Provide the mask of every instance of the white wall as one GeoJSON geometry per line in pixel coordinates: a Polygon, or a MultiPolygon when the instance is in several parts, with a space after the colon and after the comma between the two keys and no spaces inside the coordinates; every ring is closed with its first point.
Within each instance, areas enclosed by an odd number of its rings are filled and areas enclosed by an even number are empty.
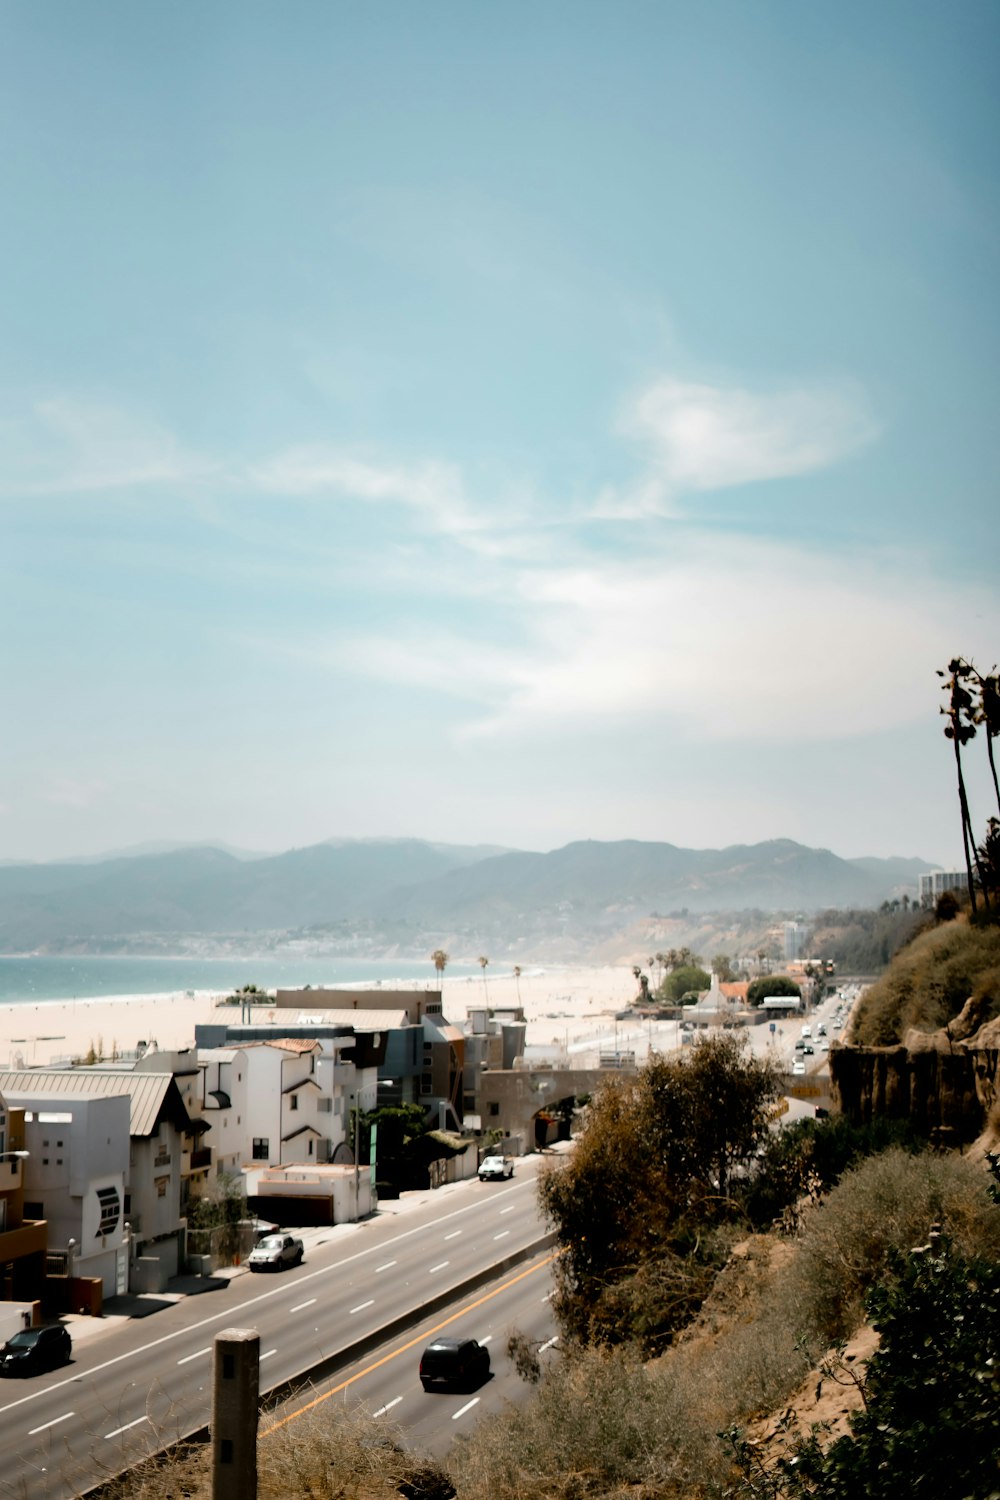
{"type": "Polygon", "coordinates": [[[59,1097],[39,1095],[17,1097],[25,1110],[25,1145],[29,1155],[24,1164],[24,1191],[26,1203],[41,1203],[43,1217],[48,1221],[48,1243],[51,1250],[67,1250],[71,1239],[75,1241],[72,1270],[75,1275],[101,1277],[105,1297],[116,1294],[115,1253],[124,1243],[125,1193],[129,1154],[130,1102],[128,1096],[59,1097]],[[118,1206],[113,1224],[103,1216],[106,1203],[118,1206]]]}

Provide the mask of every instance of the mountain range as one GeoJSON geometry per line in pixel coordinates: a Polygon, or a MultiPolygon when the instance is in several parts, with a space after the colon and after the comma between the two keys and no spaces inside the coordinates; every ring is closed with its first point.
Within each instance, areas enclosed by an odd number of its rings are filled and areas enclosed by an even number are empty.
{"type": "Polygon", "coordinates": [[[386,946],[426,955],[427,944],[438,940],[474,955],[485,944],[540,956],[592,948],[645,917],[751,910],[803,914],[829,907],[874,906],[905,891],[915,894],[918,875],[935,867],[920,859],[846,859],[784,839],[714,850],[685,849],[658,841],[575,842],[547,853],[434,843],[412,839],[332,840],[279,854],[258,856],[207,845],[118,855],[91,861],[0,866],[0,953],[162,951],[198,942],[205,952],[215,940],[255,940],[265,935],[371,951],[386,946]]]}

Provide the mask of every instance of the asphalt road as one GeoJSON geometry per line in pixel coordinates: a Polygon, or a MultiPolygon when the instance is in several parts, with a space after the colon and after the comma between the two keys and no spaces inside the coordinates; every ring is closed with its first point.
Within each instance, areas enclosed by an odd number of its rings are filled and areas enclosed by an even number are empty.
{"type": "Polygon", "coordinates": [[[292,1397],[261,1422],[262,1442],[272,1427],[292,1425],[332,1399],[362,1410],[372,1421],[392,1428],[392,1436],[419,1453],[442,1459],[457,1436],[467,1435],[477,1421],[524,1397],[527,1388],[505,1352],[509,1334],[516,1330],[534,1342],[543,1363],[558,1356],[558,1337],[549,1305],[553,1288],[551,1276],[552,1251],[517,1266],[433,1318],[428,1319],[303,1394],[292,1397]],[[425,1393],[417,1376],[421,1350],[437,1335],[475,1338],[491,1351],[491,1375],[476,1387],[462,1391],[437,1388],[425,1393]]]}
{"type": "MultiPolygon", "coordinates": [[[[225,1328],[255,1328],[261,1336],[261,1393],[318,1367],[335,1371],[328,1384],[344,1389],[340,1369],[359,1345],[367,1352],[356,1368],[366,1371],[378,1356],[405,1345],[377,1379],[355,1379],[358,1395],[372,1411],[410,1402],[423,1333],[409,1328],[382,1345],[380,1330],[433,1308],[427,1327],[436,1327],[459,1306],[474,1304],[460,1326],[474,1336],[483,1328],[498,1352],[501,1331],[526,1310],[511,1289],[506,1313],[482,1288],[462,1294],[471,1279],[522,1257],[544,1232],[536,1206],[535,1177],[542,1158],[520,1160],[514,1179],[498,1183],[462,1183],[422,1196],[403,1213],[387,1211],[362,1224],[307,1234],[305,1265],[279,1274],[237,1276],[212,1283],[216,1289],[164,1304],[151,1299],[156,1316],[128,1320],[106,1330],[74,1324],[74,1360],[62,1370],[21,1382],[0,1383],[0,1495],[26,1500],[58,1500],[78,1494],[148,1452],[207,1423],[210,1417],[213,1337],[225,1328]]],[[[453,1417],[438,1398],[423,1394],[411,1405],[412,1428],[425,1450],[441,1452],[454,1434],[453,1417]]],[[[490,1399],[511,1377],[498,1358],[498,1377],[490,1382],[490,1399]]],[[[501,1280],[519,1286],[516,1268],[501,1280]]]]}

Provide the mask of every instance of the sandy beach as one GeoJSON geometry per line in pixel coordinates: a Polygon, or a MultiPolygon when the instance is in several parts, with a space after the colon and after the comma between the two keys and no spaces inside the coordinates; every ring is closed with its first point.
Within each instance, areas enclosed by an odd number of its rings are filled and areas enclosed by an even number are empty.
{"type": "MultiPolygon", "coordinates": [[[[155,1044],[159,1050],[183,1049],[194,1044],[195,1025],[215,1019],[224,994],[207,991],[181,991],[169,993],[21,1003],[0,1005],[0,1068],[9,1069],[38,1066],[86,1057],[91,1050],[105,1058],[134,1056],[138,1044],[155,1044]]],[[[530,1050],[576,1050],[615,1035],[614,1014],[633,999],[637,989],[630,967],[538,967],[524,966],[518,978],[511,972],[487,971],[485,976],[443,977],[443,1005],[446,1018],[460,1026],[470,1010],[488,1005],[496,1010],[522,1006],[528,1023],[526,1042],[530,1050]]],[[[425,990],[432,987],[425,978],[343,987],[354,988],[425,990]]],[[[254,1006],[254,1021],[265,1021],[272,1012],[268,1006],[254,1006]]],[[[231,1017],[234,1009],[226,1006],[224,1014],[231,1017]]]]}

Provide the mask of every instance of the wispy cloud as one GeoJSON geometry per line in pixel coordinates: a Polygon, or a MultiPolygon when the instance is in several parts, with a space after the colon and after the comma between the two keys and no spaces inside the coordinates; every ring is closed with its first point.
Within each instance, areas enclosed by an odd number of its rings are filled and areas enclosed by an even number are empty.
{"type": "Polygon", "coordinates": [[[413,508],[438,530],[457,532],[471,530],[478,524],[465,497],[460,471],[453,465],[433,461],[409,466],[388,465],[355,458],[332,447],[317,445],[293,448],[252,469],[250,477],[255,486],[270,493],[295,497],[330,496],[353,498],[372,503],[394,503],[413,508]]]}
{"type": "Polygon", "coordinates": [[[251,468],[248,479],[255,489],[276,496],[354,501],[373,506],[400,507],[410,513],[416,532],[450,540],[463,554],[474,554],[485,560],[526,560],[543,557],[547,546],[529,520],[538,502],[528,486],[505,483],[499,496],[470,498],[469,487],[459,465],[435,461],[400,463],[362,459],[331,446],[316,445],[293,448],[251,468]]]}
{"type": "Polygon", "coordinates": [[[337,667],[462,694],[472,707],[458,731],[463,736],[517,741],[575,730],[583,735],[634,726],[635,734],[666,730],[681,739],[794,743],[883,732],[927,715],[931,664],[947,658],[956,619],[981,618],[983,639],[994,639],[1000,623],[997,601],[960,590],[950,599],[938,580],[922,579],[914,558],[874,557],[863,566],[797,547],[737,539],[706,539],[692,532],[676,539],[672,555],[633,566],[575,566],[522,574],[510,587],[518,592],[521,644],[497,649],[445,632],[366,636],[335,654],[337,667]]]}
{"type": "Polygon", "coordinates": [[[3,452],[0,458],[0,493],[10,496],[91,493],[191,481],[219,471],[220,466],[188,450],[164,427],[113,403],[62,395],[37,401],[29,412],[0,419],[3,452]]]}
{"type": "Polygon", "coordinates": [[[654,382],[637,397],[624,417],[623,430],[646,446],[648,467],[633,484],[620,491],[605,491],[597,506],[601,513],[638,516],[672,511],[682,494],[726,488],[810,473],[831,465],[873,439],[879,429],[860,394],[847,389],[814,387],[762,394],[734,387],[721,387],[666,378],[654,382]]]}

